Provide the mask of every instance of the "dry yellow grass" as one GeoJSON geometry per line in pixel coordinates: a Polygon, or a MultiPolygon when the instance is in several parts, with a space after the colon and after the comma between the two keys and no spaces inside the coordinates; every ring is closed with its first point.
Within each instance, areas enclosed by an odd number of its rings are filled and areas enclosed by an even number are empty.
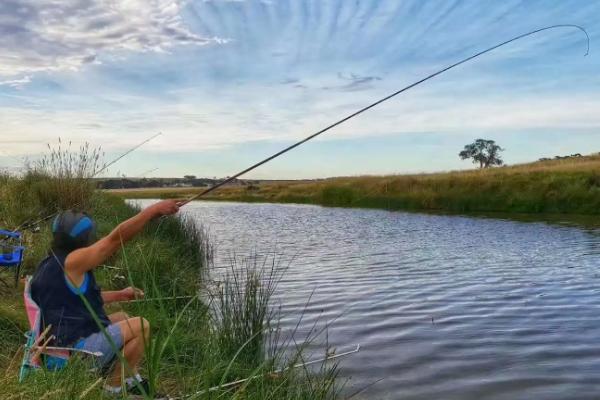
{"type": "MultiPolygon", "coordinates": [[[[209,195],[205,199],[222,200],[308,203],[335,206],[420,210],[441,210],[461,212],[480,211],[493,211],[531,213],[569,213],[600,214],[600,154],[584,157],[544,161],[498,168],[423,174],[376,176],[342,177],[312,182],[262,184],[258,186],[239,186],[222,188],[209,195]]],[[[203,189],[185,188],[150,189],[113,191],[121,196],[135,198],[166,197],[187,197],[203,189]]]]}

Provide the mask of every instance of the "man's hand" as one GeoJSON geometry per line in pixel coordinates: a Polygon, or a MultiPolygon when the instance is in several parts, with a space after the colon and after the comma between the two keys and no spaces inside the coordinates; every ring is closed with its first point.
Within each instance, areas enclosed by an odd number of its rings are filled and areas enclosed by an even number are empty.
{"type": "Polygon", "coordinates": [[[171,200],[163,200],[150,206],[146,209],[152,214],[154,218],[157,217],[174,214],[178,212],[181,201],[171,200]]]}
{"type": "Polygon", "coordinates": [[[144,297],[144,292],[141,290],[134,287],[129,287],[124,289],[116,291],[101,291],[101,295],[103,300],[105,304],[108,304],[116,302],[120,302],[129,301],[142,298],[144,297]]]}
{"type": "Polygon", "coordinates": [[[143,291],[137,288],[133,287],[128,287],[126,288],[121,290],[120,292],[123,299],[123,301],[129,301],[143,298],[145,295],[143,291]]]}

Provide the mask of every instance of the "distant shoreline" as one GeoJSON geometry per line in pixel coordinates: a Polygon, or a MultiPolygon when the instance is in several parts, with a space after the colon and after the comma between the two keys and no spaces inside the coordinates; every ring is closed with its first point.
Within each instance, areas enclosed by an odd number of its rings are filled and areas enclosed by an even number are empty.
{"type": "MultiPolygon", "coordinates": [[[[329,206],[387,209],[393,210],[451,212],[456,213],[484,213],[489,212],[531,214],[559,214],[600,215],[600,154],[583,157],[543,161],[507,167],[430,174],[350,177],[333,178],[310,182],[285,182],[230,186],[222,188],[202,199],[209,200],[222,200],[248,202],[293,203],[329,206]]],[[[107,191],[125,198],[151,198],[188,197],[206,188],[182,188],[115,189],[107,191]]]]}

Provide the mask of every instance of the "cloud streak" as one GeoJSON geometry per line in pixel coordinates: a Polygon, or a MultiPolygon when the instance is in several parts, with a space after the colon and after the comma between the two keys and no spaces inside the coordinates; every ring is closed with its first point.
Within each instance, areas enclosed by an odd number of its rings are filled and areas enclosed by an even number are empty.
{"type": "Polygon", "coordinates": [[[23,87],[25,85],[31,82],[31,77],[29,76],[24,76],[23,78],[17,79],[8,80],[0,81],[0,86],[7,86],[12,88],[19,89],[23,87]]]}
{"type": "Polygon", "coordinates": [[[3,0],[0,4],[0,35],[2,39],[2,52],[0,52],[0,76],[14,76],[39,72],[76,70],[87,64],[96,62],[100,55],[123,52],[163,52],[177,45],[205,45],[211,43],[222,43],[224,39],[202,37],[191,32],[186,26],[181,16],[182,1],[173,0],[82,0],[58,3],[52,0],[3,0]]]}
{"type": "Polygon", "coordinates": [[[380,81],[383,79],[378,76],[362,76],[352,73],[351,72],[348,76],[340,72],[337,75],[339,79],[345,81],[350,82],[345,84],[331,87],[323,87],[324,90],[336,90],[350,92],[366,90],[373,88],[376,81],[380,81]]]}

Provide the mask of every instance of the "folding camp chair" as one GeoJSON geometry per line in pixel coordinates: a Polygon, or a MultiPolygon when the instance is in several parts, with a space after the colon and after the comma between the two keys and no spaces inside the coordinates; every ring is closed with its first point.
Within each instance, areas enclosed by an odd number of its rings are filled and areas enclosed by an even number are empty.
{"type": "Polygon", "coordinates": [[[18,284],[18,280],[23,259],[23,255],[25,247],[22,244],[22,238],[21,233],[3,230],[0,230],[0,269],[8,270],[13,267],[14,271],[14,284],[16,288],[18,284]]]}
{"type": "Polygon", "coordinates": [[[44,363],[44,359],[48,357],[53,357],[54,361],[55,369],[59,369],[65,365],[67,361],[73,353],[81,353],[97,357],[104,355],[100,352],[92,352],[81,349],[47,346],[54,339],[54,335],[49,335],[50,325],[45,328],[44,331],[40,331],[42,326],[42,321],[41,310],[31,296],[31,277],[27,277],[25,282],[24,297],[25,307],[30,327],[30,329],[26,334],[27,341],[25,346],[23,358],[19,374],[19,381],[22,382],[31,371],[41,368],[44,363]]]}

